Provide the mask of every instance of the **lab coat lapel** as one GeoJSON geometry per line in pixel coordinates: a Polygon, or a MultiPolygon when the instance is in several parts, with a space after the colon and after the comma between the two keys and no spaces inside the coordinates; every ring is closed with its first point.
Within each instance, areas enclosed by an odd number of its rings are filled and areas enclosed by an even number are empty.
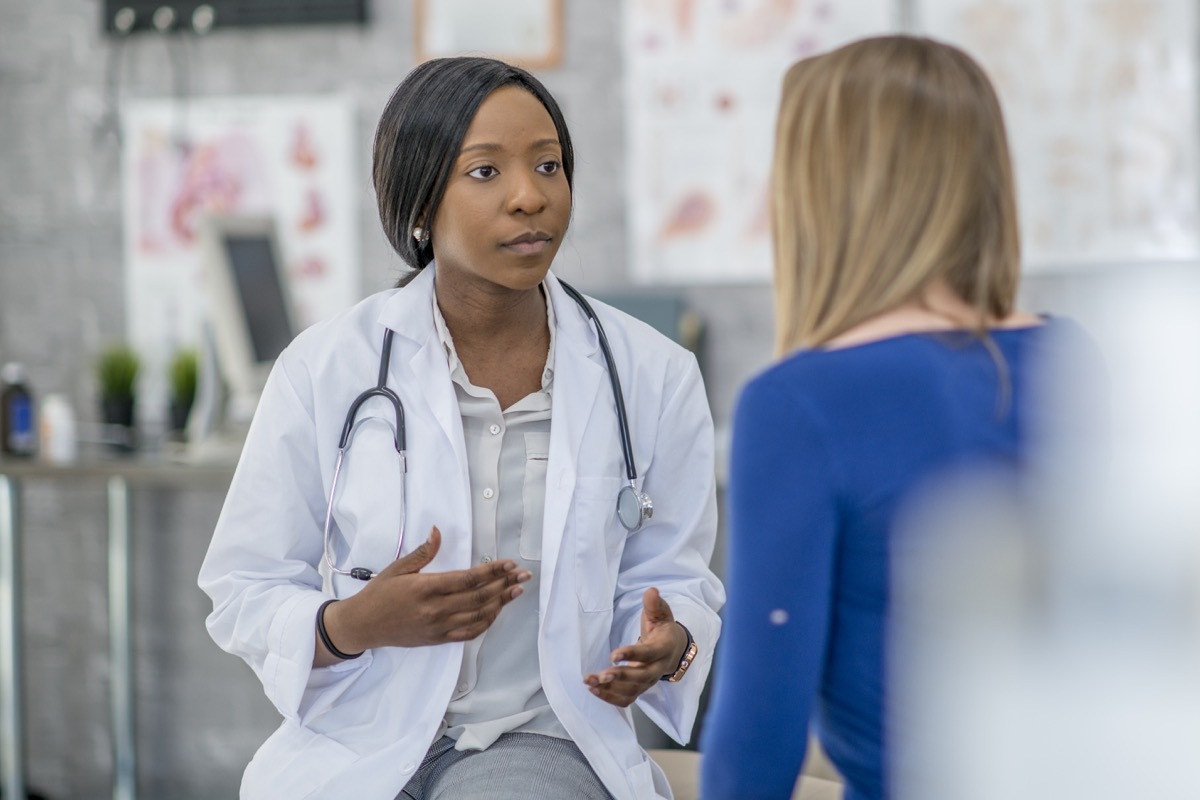
{"type": "Polygon", "coordinates": [[[606,371],[599,360],[598,342],[590,322],[580,307],[559,287],[557,279],[551,274],[548,278],[556,319],[556,346],[552,403],[552,417],[543,537],[543,575],[552,578],[544,584],[541,600],[544,614],[557,563],[577,476],[576,469],[585,453],[583,442],[585,431],[599,399],[605,392],[606,371]]]}
{"type": "Polygon", "coordinates": [[[408,363],[415,376],[438,376],[433,380],[425,380],[418,395],[422,403],[426,404],[451,446],[458,463],[464,465],[463,474],[467,474],[465,467],[466,463],[465,443],[460,412],[450,376],[445,352],[436,336],[432,334],[408,363]]]}
{"type": "MultiPolygon", "coordinates": [[[[408,341],[396,344],[396,364],[407,356],[408,376],[400,376],[393,385],[412,385],[415,380],[419,382],[420,390],[405,393],[406,402],[420,403],[437,422],[462,469],[464,497],[469,496],[465,446],[460,414],[449,371],[447,356],[436,333],[432,313],[435,267],[431,262],[409,285],[397,292],[385,306],[378,321],[408,341]]],[[[421,456],[410,453],[410,460],[421,456]]]]}

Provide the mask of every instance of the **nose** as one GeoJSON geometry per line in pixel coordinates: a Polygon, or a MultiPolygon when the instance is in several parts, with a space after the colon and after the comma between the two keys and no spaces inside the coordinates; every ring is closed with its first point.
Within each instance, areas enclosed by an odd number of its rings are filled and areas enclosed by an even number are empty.
{"type": "Polygon", "coordinates": [[[508,206],[509,213],[531,215],[539,213],[545,209],[549,201],[547,194],[540,182],[545,180],[545,177],[535,172],[520,171],[511,178],[512,182],[509,193],[508,206]]]}

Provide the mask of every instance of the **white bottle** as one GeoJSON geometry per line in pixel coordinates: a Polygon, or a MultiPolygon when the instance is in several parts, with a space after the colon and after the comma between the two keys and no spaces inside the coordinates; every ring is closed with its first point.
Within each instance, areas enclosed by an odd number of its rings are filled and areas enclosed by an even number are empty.
{"type": "Polygon", "coordinates": [[[45,395],[40,406],[39,423],[40,456],[42,460],[52,463],[61,464],[73,462],[77,456],[77,442],[75,416],[72,408],[65,395],[54,393],[45,395]]]}

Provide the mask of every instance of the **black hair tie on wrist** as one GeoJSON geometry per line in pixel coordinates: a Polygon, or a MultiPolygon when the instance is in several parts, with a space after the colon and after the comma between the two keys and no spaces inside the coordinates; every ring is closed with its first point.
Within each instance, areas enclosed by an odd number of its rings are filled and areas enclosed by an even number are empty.
{"type": "Polygon", "coordinates": [[[334,646],[327,632],[324,621],[325,612],[328,606],[337,601],[334,598],[326,601],[320,606],[316,616],[316,626],[318,634],[325,648],[333,655],[342,660],[350,660],[358,658],[366,651],[363,651],[353,654],[344,653],[334,646]]]}

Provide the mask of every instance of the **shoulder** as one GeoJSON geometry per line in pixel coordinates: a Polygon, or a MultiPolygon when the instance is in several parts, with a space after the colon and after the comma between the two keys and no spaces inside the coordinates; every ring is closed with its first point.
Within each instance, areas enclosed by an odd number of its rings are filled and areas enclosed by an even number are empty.
{"type": "Polygon", "coordinates": [[[274,372],[281,372],[294,387],[316,383],[319,376],[329,374],[341,364],[354,363],[365,354],[372,358],[380,351],[382,330],[379,323],[380,312],[399,289],[390,289],[370,295],[352,306],[330,317],[312,324],[297,335],[278,357],[274,372]]]}
{"type": "MultiPolygon", "coordinates": [[[[596,315],[595,325],[588,317],[582,306],[568,295],[559,282],[553,297],[558,329],[576,340],[582,339],[591,341],[598,345],[601,331],[617,364],[624,386],[628,381],[630,390],[655,385],[667,390],[690,377],[700,383],[699,366],[693,353],[649,324],[608,303],[590,296],[584,298],[596,315]]],[[[598,347],[593,357],[601,358],[598,347]]]]}
{"type": "Polygon", "coordinates": [[[735,411],[735,425],[739,427],[753,426],[759,424],[773,425],[781,417],[786,417],[796,424],[803,422],[816,423],[825,417],[821,410],[826,405],[825,392],[828,387],[827,377],[829,370],[823,354],[799,353],[786,358],[767,367],[747,381],[738,394],[735,411]]]}
{"type": "Polygon", "coordinates": [[[284,355],[291,361],[308,359],[336,349],[347,340],[361,336],[372,335],[378,331],[378,319],[383,308],[399,289],[388,289],[368,296],[352,306],[330,317],[312,324],[299,333],[284,351],[284,355]]]}
{"type": "Polygon", "coordinates": [[[615,345],[619,341],[628,347],[636,348],[650,358],[670,361],[689,360],[694,356],[690,351],[649,324],[605,302],[588,297],[589,302],[604,325],[611,345],[615,345]]]}
{"type": "Polygon", "coordinates": [[[889,362],[864,348],[857,347],[843,350],[803,350],[787,355],[763,369],[749,380],[742,390],[743,397],[768,399],[775,396],[781,402],[785,397],[800,405],[819,400],[847,383],[855,384],[879,370],[880,365],[889,362]]]}
{"type": "Polygon", "coordinates": [[[755,417],[761,420],[786,418],[791,425],[810,426],[833,435],[860,429],[868,420],[885,424],[901,415],[906,398],[920,397],[945,381],[947,347],[933,340],[912,337],[901,340],[890,340],[843,349],[799,351],[784,357],[753,376],[739,392],[735,413],[743,425],[755,426],[755,417]]]}
{"type": "Polygon", "coordinates": [[[744,496],[747,484],[777,486],[781,480],[790,484],[790,491],[796,494],[843,483],[844,471],[840,465],[844,456],[837,444],[844,441],[845,418],[854,412],[847,411],[847,403],[832,392],[824,377],[827,371],[825,354],[798,354],[767,368],[748,381],[741,389],[733,412],[730,451],[731,487],[736,485],[744,496]]]}

